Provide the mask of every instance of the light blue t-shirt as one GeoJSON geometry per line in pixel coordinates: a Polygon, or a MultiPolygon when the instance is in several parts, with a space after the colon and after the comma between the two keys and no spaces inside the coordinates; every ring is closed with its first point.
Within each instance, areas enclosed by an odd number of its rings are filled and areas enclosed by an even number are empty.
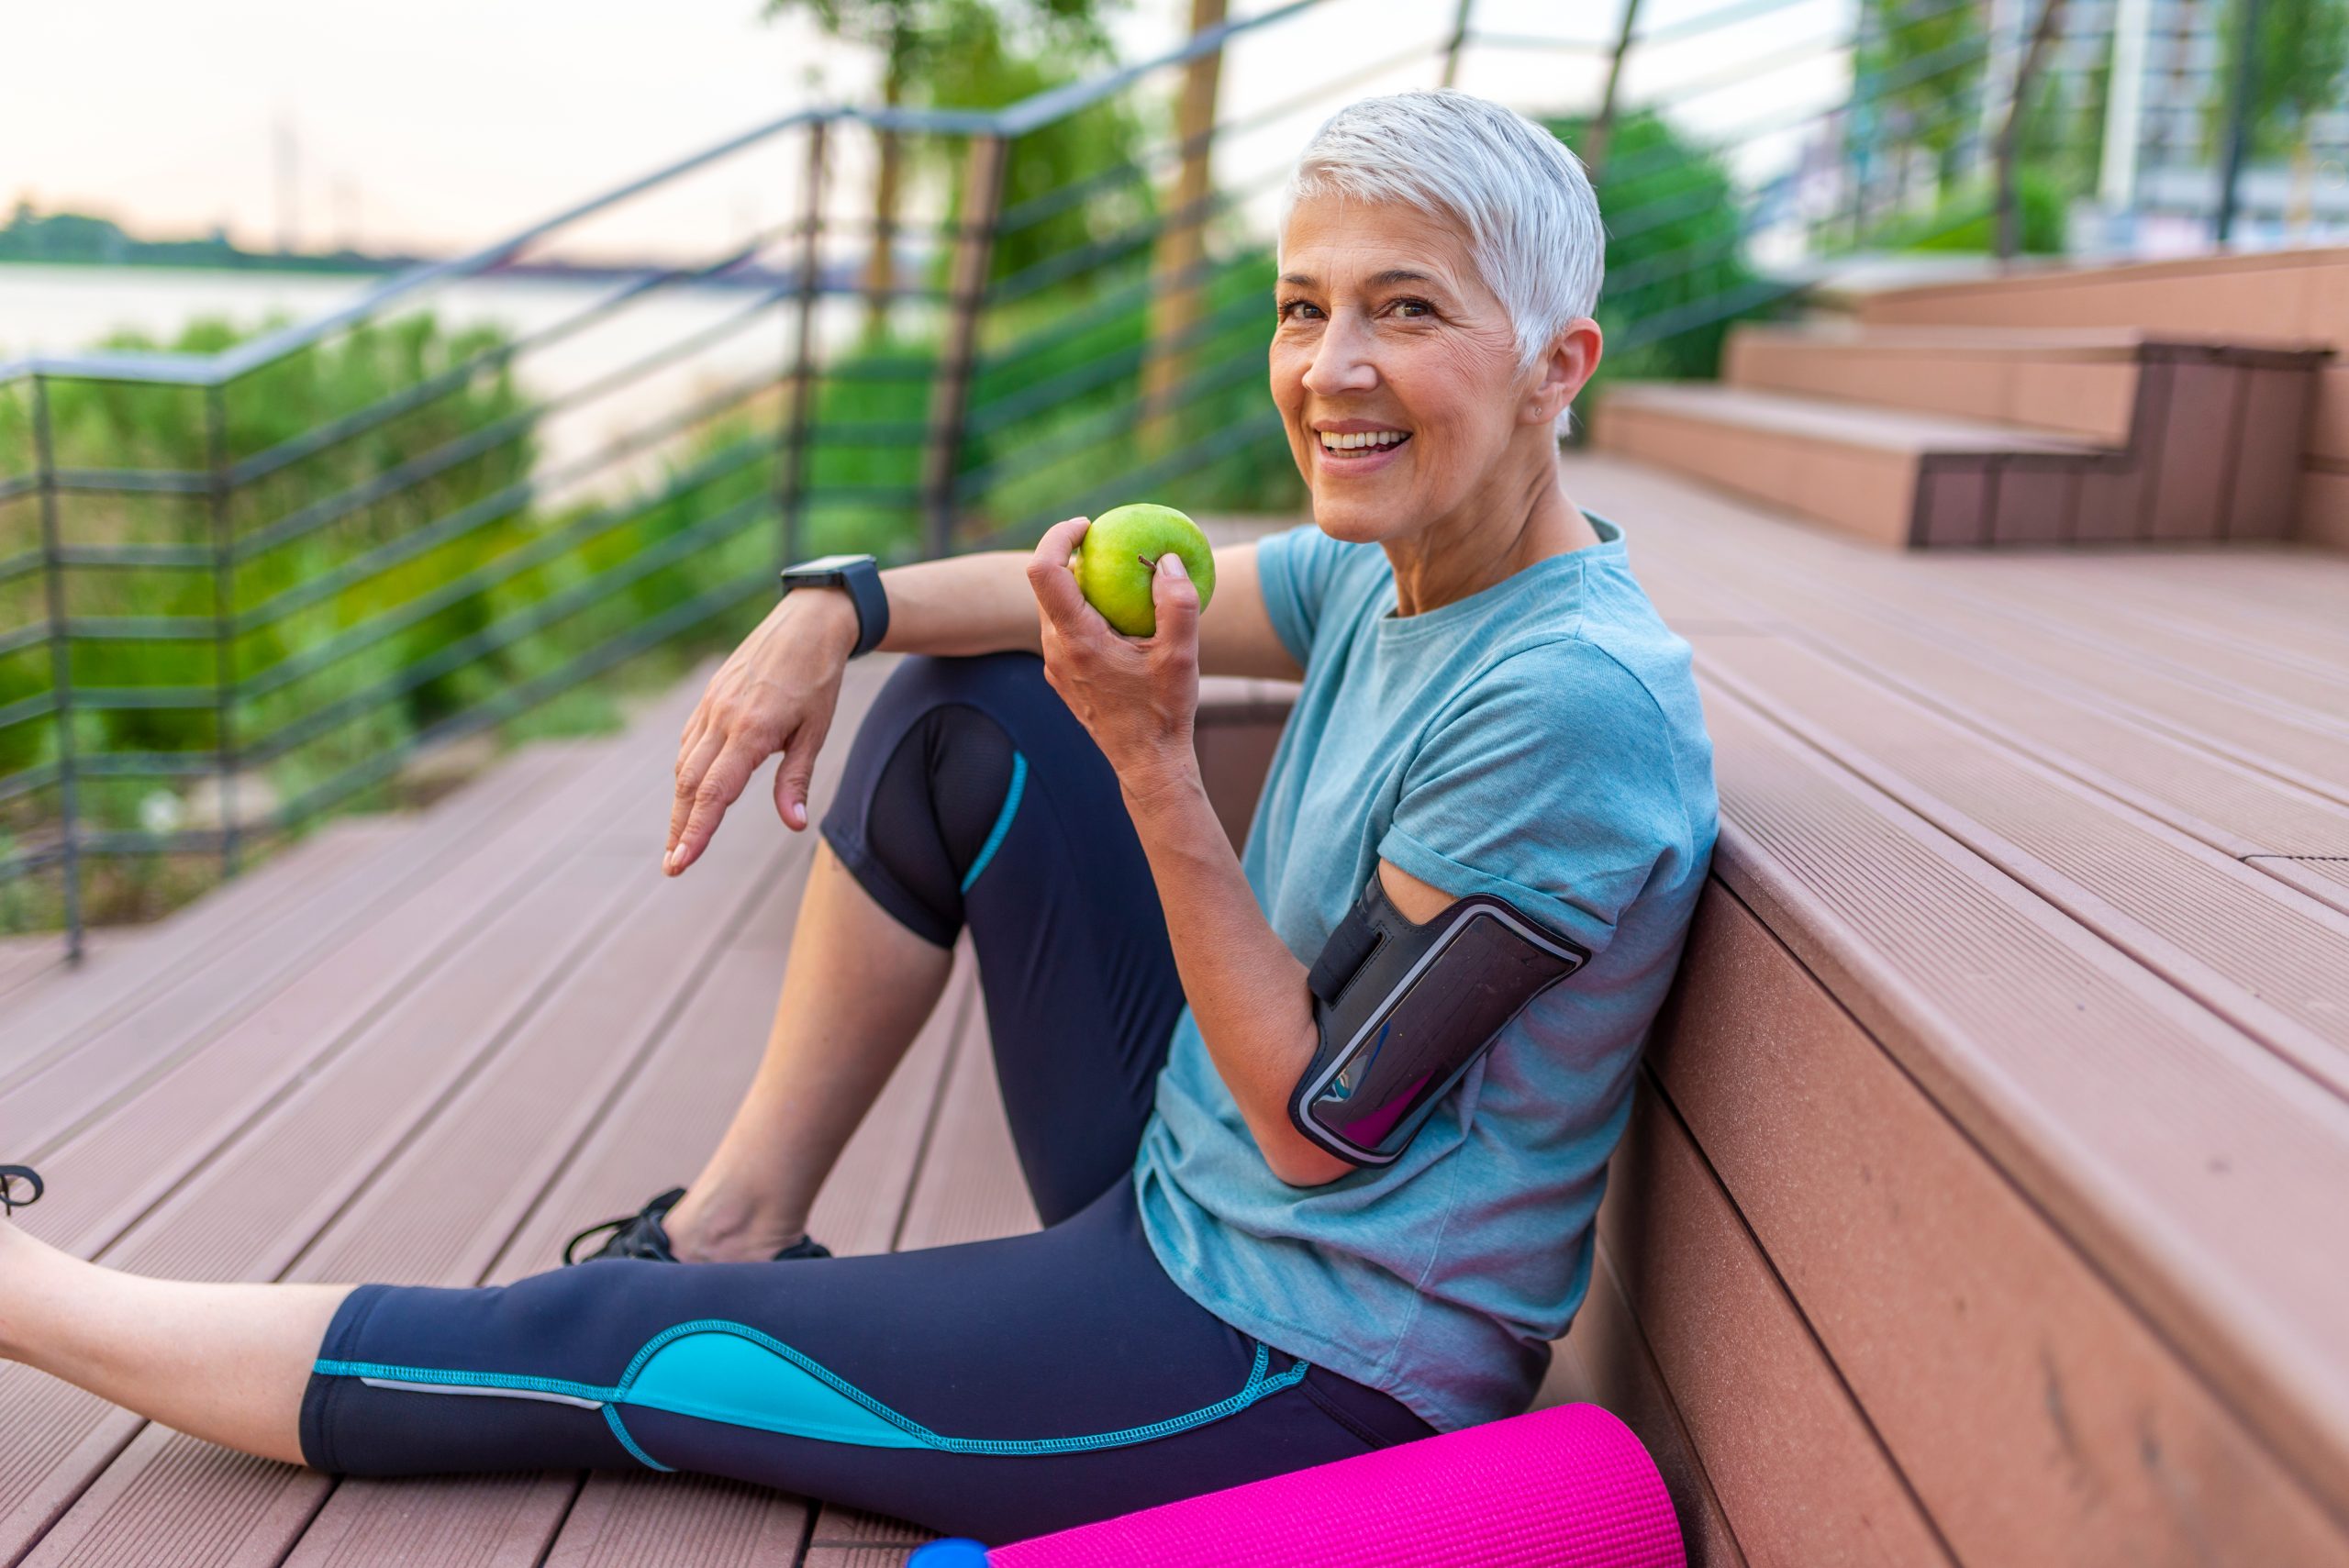
{"type": "Polygon", "coordinates": [[[1306,674],[1246,839],[1242,869],[1271,926],[1307,966],[1383,859],[1456,897],[1478,891],[1504,897],[1588,949],[1592,961],[1523,1011],[1387,1168],[1358,1170],[1318,1188],[1292,1188],[1272,1174],[1205,1046],[1190,1007],[1180,1015],[1134,1170],[1144,1233],[1171,1279],[1240,1331],[1395,1396],[1443,1431],[1523,1411],[1587,1288],[1607,1162],[1627,1120],[1639,1050],[1673,973],[1716,837],[1711,758],[1686,643],[1665,628],[1631,573],[1620,528],[1593,516],[1600,544],[1539,562],[1482,593],[1398,619],[1392,571],[1381,548],[1334,540],[1309,525],[1263,540],[1257,564],[1271,622],[1306,674]]]}

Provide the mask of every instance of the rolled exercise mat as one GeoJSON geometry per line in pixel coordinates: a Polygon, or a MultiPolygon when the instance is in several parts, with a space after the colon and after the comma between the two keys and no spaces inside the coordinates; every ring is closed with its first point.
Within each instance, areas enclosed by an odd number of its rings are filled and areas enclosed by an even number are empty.
{"type": "Polygon", "coordinates": [[[1663,1479],[1641,1442],[1620,1421],[1598,1406],[1565,1405],[1308,1469],[985,1551],[974,1541],[939,1541],[914,1554],[910,1568],[1687,1568],[1682,1538],[1663,1479]]]}

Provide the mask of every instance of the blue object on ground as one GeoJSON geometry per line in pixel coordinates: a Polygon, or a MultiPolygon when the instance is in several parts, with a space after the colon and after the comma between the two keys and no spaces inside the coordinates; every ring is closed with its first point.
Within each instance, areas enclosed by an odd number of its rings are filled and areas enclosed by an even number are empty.
{"type": "Polygon", "coordinates": [[[907,1568],[985,1568],[988,1561],[987,1549],[979,1541],[966,1538],[947,1538],[928,1544],[918,1549],[908,1561],[907,1568]]]}

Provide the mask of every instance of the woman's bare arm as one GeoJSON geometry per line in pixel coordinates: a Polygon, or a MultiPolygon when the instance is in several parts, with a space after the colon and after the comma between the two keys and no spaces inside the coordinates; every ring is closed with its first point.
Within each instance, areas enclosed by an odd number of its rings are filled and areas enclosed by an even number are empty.
{"type": "MultiPolygon", "coordinates": [[[[778,751],[785,756],[774,790],[778,815],[793,831],[807,827],[807,794],[836,708],[842,671],[857,637],[856,615],[845,589],[798,589],[784,597],[713,676],[681,738],[664,870],[677,875],[697,859],[757,768],[778,751]]],[[[954,656],[1008,651],[1042,651],[1038,605],[1026,575],[1031,552],[1002,550],[892,567],[881,576],[891,611],[883,651],[954,656]]],[[[1200,666],[1204,673],[1295,680],[1300,673],[1272,628],[1256,572],[1255,545],[1252,542],[1216,550],[1218,590],[1199,622],[1200,666]]]]}

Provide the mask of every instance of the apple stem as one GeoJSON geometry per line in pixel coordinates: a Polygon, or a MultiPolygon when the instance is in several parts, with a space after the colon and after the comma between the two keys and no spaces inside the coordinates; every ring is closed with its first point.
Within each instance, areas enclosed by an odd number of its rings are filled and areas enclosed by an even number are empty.
{"type": "Polygon", "coordinates": [[[1138,553],[1137,560],[1148,571],[1155,572],[1155,563],[1145,554],[1138,553]]]}

